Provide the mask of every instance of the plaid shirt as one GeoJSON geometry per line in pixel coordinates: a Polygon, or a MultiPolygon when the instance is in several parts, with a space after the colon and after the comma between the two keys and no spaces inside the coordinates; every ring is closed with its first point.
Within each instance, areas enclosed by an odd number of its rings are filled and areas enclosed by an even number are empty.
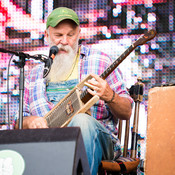
{"type": "MultiPolygon", "coordinates": [[[[44,64],[40,64],[34,68],[26,78],[25,84],[24,97],[24,109],[23,116],[38,116],[42,117],[48,113],[54,106],[54,104],[48,101],[46,94],[46,82],[43,78],[43,74],[44,64]]],[[[81,82],[85,77],[91,73],[95,74],[100,75],[113,63],[112,59],[106,54],[100,51],[90,48],[86,47],[82,45],[81,48],[79,61],[78,65],[79,77],[79,82],[81,82]]],[[[108,130],[116,135],[118,131],[117,128],[117,123],[114,122],[112,115],[108,107],[103,100],[99,100],[95,105],[91,107],[91,112],[92,116],[105,126],[108,130]]],[[[120,71],[117,67],[106,79],[111,88],[120,96],[128,98],[132,103],[133,101],[131,97],[130,97],[123,81],[122,80],[122,76],[120,71]]]]}

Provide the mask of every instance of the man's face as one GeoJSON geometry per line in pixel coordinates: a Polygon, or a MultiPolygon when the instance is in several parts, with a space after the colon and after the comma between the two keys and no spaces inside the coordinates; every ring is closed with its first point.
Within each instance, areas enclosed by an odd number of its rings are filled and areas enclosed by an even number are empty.
{"type": "Polygon", "coordinates": [[[67,46],[69,46],[75,51],[79,37],[80,29],[75,23],[70,20],[63,20],[63,21],[59,23],[56,27],[52,28],[54,27],[49,26],[48,30],[46,31],[46,35],[47,39],[51,45],[55,45],[60,46],[59,50],[58,54],[65,54],[69,52],[68,49],[65,49],[63,48],[67,46]],[[60,47],[62,46],[64,47],[60,47]]]}
{"type": "Polygon", "coordinates": [[[78,43],[80,30],[78,26],[70,20],[65,20],[60,23],[54,28],[53,27],[49,27],[45,34],[46,34],[47,39],[50,47],[54,45],[56,45],[57,46],[59,50],[57,55],[55,57],[52,64],[51,69],[47,77],[46,77],[49,81],[54,82],[64,81],[68,76],[70,73],[74,64],[74,59],[77,53],[78,49],[78,43]]]}

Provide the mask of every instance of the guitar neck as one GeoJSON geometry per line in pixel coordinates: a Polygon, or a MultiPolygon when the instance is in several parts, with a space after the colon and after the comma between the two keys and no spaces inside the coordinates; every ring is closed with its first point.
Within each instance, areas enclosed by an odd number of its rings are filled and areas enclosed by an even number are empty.
{"type": "Polygon", "coordinates": [[[119,59],[116,59],[103,73],[99,76],[103,79],[106,79],[118,66],[132,51],[137,47],[133,45],[135,44],[132,45],[122,54],[117,58],[119,59]]]}

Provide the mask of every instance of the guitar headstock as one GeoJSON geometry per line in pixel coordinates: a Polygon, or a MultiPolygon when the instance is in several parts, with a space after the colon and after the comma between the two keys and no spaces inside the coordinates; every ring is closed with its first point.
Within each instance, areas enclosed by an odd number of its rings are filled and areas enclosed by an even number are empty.
{"type": "Polygon", "coordinates": [[[145,34],[138,38],[138,40],[135,40],[137,41],[133,44],[136,46],[145,44],[146,42],[154,38],[155,37],[157,32],[153,29],[150,30],[145,33],[145,34]]]}

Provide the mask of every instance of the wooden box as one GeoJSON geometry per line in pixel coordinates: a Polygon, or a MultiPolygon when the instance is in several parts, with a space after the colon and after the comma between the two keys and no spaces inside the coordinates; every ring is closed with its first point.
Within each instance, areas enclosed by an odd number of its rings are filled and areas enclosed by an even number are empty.
{"type": "Polygon", "coordinates": [[[167,86],[165,87],[155,87],[151,89],[150,89],[148,97],[148,111],[147,132],[146,146],[145,171],[145,175],[171,175],[175,174],[175,86],[167,86]]]}

